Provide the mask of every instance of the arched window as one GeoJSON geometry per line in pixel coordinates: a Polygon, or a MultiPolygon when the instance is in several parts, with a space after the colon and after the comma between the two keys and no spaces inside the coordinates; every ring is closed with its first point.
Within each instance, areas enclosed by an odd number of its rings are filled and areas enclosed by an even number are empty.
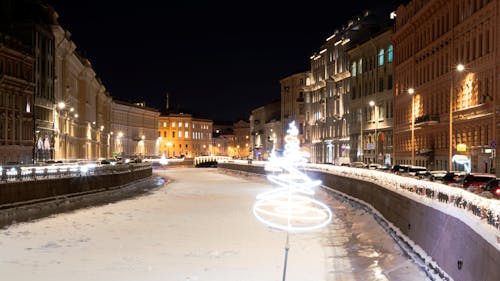
{"type": "Polygon", "coordinates": [[[380,49],[379,53],[378,54],[378,64],[379,66],[383,66],[384,64],[384,49],[380,49]]]}
{"type": "Polygon", "coordinates": [[[387,50],[387,59],[388,63],[392,63],[393,59],[393,45],[390,45],[387,50]]]}

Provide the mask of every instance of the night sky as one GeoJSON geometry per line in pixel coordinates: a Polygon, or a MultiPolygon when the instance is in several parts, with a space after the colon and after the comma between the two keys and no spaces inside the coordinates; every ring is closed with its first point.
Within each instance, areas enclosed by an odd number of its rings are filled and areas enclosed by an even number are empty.
{"type": "MultiPolygon", "coordinates": [[[[207,1],[186,0],[172,1],[114,1],[92,0],[80,1],[46,0],[59,13],[59,23],[70,32],[79,52],[90,60],[96,72],[113,98],[131,102],[146,101],[146,105],[164,111],[166,93],[170,94],[171,108],[200,117],[220,121],[248,120],[251,110],[280,97],[279,80],[293,73],[310,70],[309,58],[334,31],[365,10],[380,5],[382,1],[371,0],[363,1],[304,1],[301,5],[291,1],[207,1]]],[[[406,1],[389,0],[383,4],[395,6],[406,1]]]]}

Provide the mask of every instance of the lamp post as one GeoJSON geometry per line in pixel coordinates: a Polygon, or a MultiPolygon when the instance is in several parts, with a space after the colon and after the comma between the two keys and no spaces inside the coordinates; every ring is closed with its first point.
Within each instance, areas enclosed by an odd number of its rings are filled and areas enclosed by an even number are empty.
{"type": "Polygon", "coordinates": [[[379,118],[378,113],[377,107],[375,104],[375,100],[374,102],[373,100],[369,102],[370,108],[371,106],[374,110],[375,127],[375,150],[374,163],[378,163],[378,136],[377,134],[379,118]]]}
{"type": "Polygon", "coordinates": [[[408,91],[408,92],[412,97],[412,109],[411,136],[411,165],[414,165],[414,161],[415,161],[414,157],[415,149],[415,140],[414,131],[415,121],[414,102],[414,94],[415,92],[413,88],[409,88],[408,91]]]}
{"type": "MultiPolygon", "coordinates": [[[[451,75],[450,95],[449,114],[449,171],[453,170],[453,164],[452,159],[453,155],[453,146],[452,148],[453,142],[453,106],[454,84],[454,73],[452,70],[451,75]]],[[[458,72],[462,72],[465,68],[463,64],[459,64],[455,67],[458,72]]]]}
{"type": "Polygon", "coordinates": [[[167,158],[170,158],[170,155],[169,150],[172,145],[173,144],[169,141],[166,143],[167,147],[167,158]]]}

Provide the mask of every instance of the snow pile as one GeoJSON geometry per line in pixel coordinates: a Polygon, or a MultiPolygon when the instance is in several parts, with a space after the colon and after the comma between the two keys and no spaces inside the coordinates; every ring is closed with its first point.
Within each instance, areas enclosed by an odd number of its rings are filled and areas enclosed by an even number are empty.
{"type": "Polygon", "coordinates": [[[474,229],[485,239],[496,248],[500,250],[500,227],[499,223],[500,219],[500,200],[485,198],[460,188],[450,186],[438,183],[421,180],[409,177],[405,177],[381,171],[329,165],[315,164],[308,164],[304,167],[311,169],[325,171],[337,175],[375,183],[383,187],[394,191],[414,200],[457,218],[474,229]],[[490,226],[488,227],[479,227],[481,226],[490,226]]]}

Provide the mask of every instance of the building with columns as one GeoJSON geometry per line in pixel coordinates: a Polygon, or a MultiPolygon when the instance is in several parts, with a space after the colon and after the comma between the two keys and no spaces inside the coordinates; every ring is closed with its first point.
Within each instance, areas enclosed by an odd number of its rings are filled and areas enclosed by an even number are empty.
{"type": "Polygon", "coordinates": [[[157,155],[164,155],[169,158],[182,156],[189,158],[213,154],[212,131],[213,121],[206,119],[196,118],[189,114],[171,113],[165,116],[159,116],[157,129],[158,133],[157,137],[156,146],[157,155]]]}
{"type": "Polygon", "coordinates": [[[500,66],[500,24],[498,16],[500,9],[500,0],[480,0],[476,1],[456,0],[414,0],[397,8],[396,29],[393,39],[394,49],[395,94],[394,99],[394,143],[395,163],[411,163],[437,170],[464,170],[469,166],[472,172],[494,172],[496,167],[496,144],[499,140],[498,111],[499,97],[498,70],[500,66]]]}
{"type": "Polygon", "coordinates": [[[111,154],[110,132],[111,126],[111,97],[96,74],[89,60],[78,54],[74,42],[70,39],[71,34],[59,25],[53,25],[52,29],[56,43],[55,56],[55,80],[54,87],[55,91],[54,132],[55,160],[66,160],[85,159],[89,160],[103,158],[109,158],[111,154]]]}
{"type": "Polygon", "coordinates": [[[160,112],[156,109],[145,107],[143,102],[137,104],[115,100],[111,101],[110,135],[111,153],[113,157],[123,157],[134,156],[141,157],[157,155],[158,124],[160,112]]]}
{"type": "MultiPolygon", "coordinates": [[[[281,135],[286,137],[290,122],[294,121],[299,131],[298,138],[302,145],[304,141],[303,135],[305,124],[305,106],[304,91],[306,86],[306,82],[310,75],[310,72],[301,72],[286,77],[280,80],[281,92],[281,126],[282,130],[281,135]]],[[[284,140],[280,138],[279,149],[284,151],[284,140]]]]}
{"type": "Polygon", "coordinates": [[[379,34],[375,34],[363,40],[359,44],[348,51],[350,64],[351,81],[350,106],[350,158],[352,162],[359,161],[366,163],[392,164],[392,152],[393,146],[392,142],[393,98],[393,55],[394,51],[391,41],[393,32],[391,24],[383,28],[379,34]]]}
{"type": "Polygon", "coordinates": [[[29,49],[22,45],[22,43],[9,36],[0,33],[0,165],[10,162],[17,162],[25,164],[32,163],[35,150],[34,145],[34,133],[33,105],[35,85],[34,80],[34,60],[29,49]]]}

